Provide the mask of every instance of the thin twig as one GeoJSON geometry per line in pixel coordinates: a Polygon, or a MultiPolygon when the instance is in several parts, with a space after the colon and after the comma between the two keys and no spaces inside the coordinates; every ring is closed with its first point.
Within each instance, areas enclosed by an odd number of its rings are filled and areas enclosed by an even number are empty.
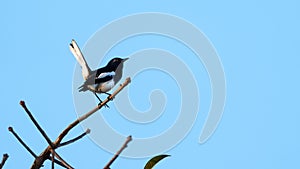
{"type": "Polygon", "coordinates": [[[52,151],[51,156],[51,168],[54,169],[54,164],[55,166],[54,159],[55,159],[53,150],[50,151],[52,151]]]}
{"type": "MultiPolygon", "coordinates": [[[[50,149],[47,148],[47,150],[53,150],[54,154],[58,155],[58,154],[55,153],[54,150],[57,146],[54,146],[54,145],[43,129],[42,129],[38,123],[34,118],[32,114],[27,107],[24,101],[20,101],[20,104],[26,112],[34,124],[35,125],[46,140],[48,142],[50,149]]],[[[46,154],[41,158],[35,154],[30,149],[13,131],[12,129],[12,132],[17,138],[21,143],[22,145],[22,141],[24,143],[23,146],[35,157],[35,161],[31,168],[40,168],[43,164],[37,161],[41,161],[41,159],[43,159],[42,161],[44,161],[48,159],[50,159],[50,152],[46,152],[46,154]],[[34,164],[40,164],[39,167],[35,167],[36,165],[34,164]]],[[[70,165],[69,165],[59,156],[60,158],[60,160],[58,164],[64,166],[62,167],[70,168],[70,165]]],[[[57,160],[53,160],[54,162],[58,162],[57,160]]]]}
{"type": "Polygon", "coordinates": [[[86,135],[90,133],[90,129],[87,129],[85,132],[78,136],[72,139],[62,143],[57,147],[61,147],[72,143],[80,139],[86,135]]]}
{"type": "Polygon", "coordinates": [[[2,168],[4,165],[9,156],[9,155],[5,153],[4,155],[3,153],[3,157],[2,160],[0,164],[0,169],[2,169],[2,168]]]}
{"type": "MultiPolygon", "coordinates": [[[[18,135],[13,129],[14,128],[10,127],[8,129],[15,137],[26,150],[36,159],[38,157],[30,148],[18,135]]],[[[59,165],[63,167],[68,168],[64,166],[64,164],[59,161],[55,159],[54,158],[54,162],[59,165]]],[[[48,160],[53,160],[49,157],[47,157],[48,160]]]]}
{"type": "Polygon", "coordinates": [[[98,110],[104,106],[111,100],[125,87],[131,82],[131,80],[128,76],[123,84],[119,85],[121,86],[109,96],[99,105],[89,112],[85,114],[78,118],[79,123],[80,122],[84,120],[89,117],[89,116],[93,114],[98,110]]]}
{"type": "MultiPolygon", "coordinates": [[[[54,162],[62,167],[67,168],[62,162],[54,158],[54,162]]],[[[47,158],[47,160],[51,160],[52,162],[52,157],[48,157],[50,158],[47,158]]]]}
{"type": "MultiPolygon", "coordinates": [[[[51,160],[51,156],[50,156],[52,152],[53,149],[49,146],[36,158],[35,159],[31,167],[29,168],[32,169],[40,169],[42,167],[45,160],[51,160]]],[[[59,165],[63,167],[68,169],[73,167],[70,167],[70,164],[68,167],[68,164],[66,165],[65,161],[59,156],[60,157],[59,160],[54,159],[54,162],[59,165]]],[[[56,152],[55,155],[58,155],[56,152]]]]}
{"type": "Polygon", "coordinates": [[[13,129],[13,127],[8,127],[8,129],[15,137],[26,150],[35,158],[38,156],[29,148],[29,147],[18,135],[13,129]]]}
{"type": "Polygon", "coordinates": [[[57,157],[59,161],[60,160],[64,165],[65,166],[67,167],[65,168],[71,169],[75,169],[73,167],[64,160],[63,159],[62,157],[53,150],[52,150],[55,157],[57,157]]]}
{"type": "Polygon", "coordinates": [[[119,150],[113,157],[106,165],[104,168],[105,169],[110,169],[111,164],[116,160],[121,153],[127,146],[128,143],[132,140],[132,136],[128,136],[126,140],[122,146],[119,150]]]}
{"type": "Polygon", "coordinates": [[[68,133],[71,129],[87,118],[93,114],[104,106],[111,100],[125,87],[131,82],[131,80],[128,76],[123,84],[121,84],[119,88],[113,93],[97,106],[85,114],[80,117],[69,125],[58,137],[54,143],[55,145],[59,145],[62,140],[68,133]]]}
{"type": "Polygon", "coordinates": [[[37,128],[39,131],[43,136],[46,140],[49,145],[53,148],[53,144],[52,142],[45,132],[38,123],[35,119],[31,113],[28,109],[24,101],[20,101],[20,104],[26,112],[30,118],[31,120],[37,128]]]}

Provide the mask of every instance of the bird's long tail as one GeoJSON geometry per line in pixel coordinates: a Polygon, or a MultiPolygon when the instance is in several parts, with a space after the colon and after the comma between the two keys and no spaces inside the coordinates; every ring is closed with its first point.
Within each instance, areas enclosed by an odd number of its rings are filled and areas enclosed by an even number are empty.
{"type": "Polygon", "coordinates": [[[89,90],[86,84],[82,84],[79,88],[78,86],[79,92],[84,92],[88,90],[89,90]]]}
{"type": "Polygon", "coordinates": [[[73,39],[70,44],[69,46],[70,50],[80,65],[82,69],[82,75],[85,81],[88,78],[91,73],[91,70],[88,65],[82,53],[75,40],[73,39]]]}

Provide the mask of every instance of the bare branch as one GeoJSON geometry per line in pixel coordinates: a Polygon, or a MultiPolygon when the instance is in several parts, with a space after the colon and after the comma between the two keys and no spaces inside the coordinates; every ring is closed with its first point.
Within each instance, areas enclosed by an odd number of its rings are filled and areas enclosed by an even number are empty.
{"type": "MultiPolygon", "coordinates": [[[[62,167],[67,168],[62,162],[54,158],[54,163],[60,165],[62,167]]],[[[47,159],[52,161],[52,157],[50,157],[47,159]]]]}
{"type": "MultiPolygon", "coordinates": [[[[8,129],[15,137],[26,150],[36,159],[38,157],[30,148],[18,135],[13,129],[13,127],[8,127],[8,129]]],[[[64,164],[59,161],[55,159],[54,158],[54,162],[59,165],[63,167],[65,167],[64,164]]],[[[46,157],[48,160],[52,160],[50,157],[46,157]]]]}
{"type": "Polygon", "coordinates": [[[27,113],[31,120],[37,128],[39,131],[43,136],[46,140],[49,145],[53,148],[53,144],[52,142],[45,132],[34,118],[30,111],[28,109],[24,101],[20,101],[20,104],[26,112],[27,113]]]}
{"type": "Polygon", "coordinates": [[[64,160],[63,160],[61,156],[58,156],[60,155],[56,153],[55,150],[52,150],[52,154],[60,160],[66,168],[71,169],[75,169],[73,167],[64,160]]]}
{"type": "Polygon", "coordinates": [[[54,161],[55,157],[54,156],[54,152],[55,151],[51,150],[51,168],[54,169],[55,164],[54,161]]]}
{"type": "Polygon", "coordinates": [[[62,140],[67,134],[70,130],[84,120],[93,114],[100,109],[110,101],[125,87],[131,82],[131,80],[128,76],[123,84],[121,84],[119,88],[113,93],[108,97],[100,104],[94,108],[90,111],[80,117],[72,123],[59,135],[54,144],[57,145],[59,145],[62,140]]]}
{"type": "MultiPolygon", "coordinates": [[[[40,155],[36,157],[31,167],[29,168],[32,169],[38,169],[42,167],[45,160],[49,159],[51,160],[50,154],[51,150],[51,148],[49,145],[40,155]]],[[[63,165],[62,165],[63,167],[65,166],[63,165]]]]}
{"type": "Polygon", "coordinates": [[[17,134],[13,129],[13,127],[8,127],[8,129],[15,137],[26,150],[35,158],[38,156],[29,148],[29,147],[17,134]]]}
{"type": "Polygon", "coordinates": [[[110,169],[111,164],[116,160],[123,150],[127,147],[128,143],[132,140],[132,136],[128,136],[126,140],[122,146],[119,150],[114,156],[106,165],[104,168],[105,169],[110,169]]]}
{"type": "MultiPolygon", "coordinates": [[[[51,159],[50,154],[51,154],[51,150],[54,150],[59,147],[62,140],[69,132],[70,130],[76,126],[81,122],[86,119],[100,109],[110,101],[125,87],[131,82],[131,80],[128,76],[123,84],[121,84],[119,88],[102,102],[102,103],[94,108],[90,111],[85,114],[67,126],[67,128],[63,130],[57,138],[53,143],[50,141],[51,144],[37,157],[31,167],[31,169],[39,169],[43,164],[45,160],[50,159],[51,159]]],[[[73,168],[68,164],[56,153],[55,152],[55,157],[59,158],[61,165],[62,163],[64,167],[69,168],[73,168]]],[[[36,126],[37,126],[42,134],[44,133],[45,135],[45,139],[47,135],[46,136],[45,132],[41,132],[44,130],[40,130],[41,129],[37,123],[36,122],[36,126]]],[[[31,114],[25,105],[25,108],[24,108],[27,113],[31,114]]],[[[31,120],[35,123],[35,120],[31,120]]]]}
{"type": "Polygon", "coordinates": [[[125,87],[131,82],[131,80],[128,76],[123,84],[119,85],[121,86],[109,96],[99,105],[89,112],[78,118],[79,123],[80,122],[84,120],[89,117],[89,116],[93,114],[98,110],[104,106],[110,101],[125,87]]]}
{"type": "MultiPolygon", "coordinates": [[[[30,168],[33,169],[38,169],[44,166],[43,165],[43,164],[45,160],[52,160],[52,157],[50,155],[52,152],[52,150],[50,146],[48,146],[40,155],[35,158],[34,162],[30,168]]],[[[59,165],[65,168],[67,168],[69,167],[62,162],[56,159],[54,159],[54,162],[59,165]]]]}
{"type": "Polygon", "coordinates": [[[3,154],[3,156],[2,160],[0,164],[0,169],[2,169],[2,168],[4,165],[9,156],[8,154],[3,154]]]}
{"type": "MultiPolygon", "coordinates": [[[[54,169],[54,165],[56,162],[54,161],[59,161],[55,159],[56,153],[53,149],[49,150],[51,151],[51,162],[52,164],[51,165],[52,169],[54,169]]],[[[71,168],[67,165],[69,164],[63,163],[66,161],[62,160],[58,162],[62,165],[60,166],[62,166],[66,168],[71,168]]]]}
{"type": "Polygon", "coordinates": [[[90,133],[90,129],[87,129],[85,132],[78,136],[68,141],[62,143],[57,147],[61,147],[72,143],[80,139],[86,135],[90,133]]]}

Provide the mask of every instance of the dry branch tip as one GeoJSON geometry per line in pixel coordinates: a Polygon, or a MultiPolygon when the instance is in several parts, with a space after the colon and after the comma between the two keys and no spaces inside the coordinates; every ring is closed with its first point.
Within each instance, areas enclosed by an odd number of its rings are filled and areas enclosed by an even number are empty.
{"type": "Polygon", "coordinates": [[[21,106],[23,107],[27,106],[25,104],[25,101],[21,100],[20,103],[21,106]]]}
{"type": "Polygon", "coordinates": [[[13,132],[13,127],[9,126],[11,127],[8,127],[8,131],[13,132]]]}

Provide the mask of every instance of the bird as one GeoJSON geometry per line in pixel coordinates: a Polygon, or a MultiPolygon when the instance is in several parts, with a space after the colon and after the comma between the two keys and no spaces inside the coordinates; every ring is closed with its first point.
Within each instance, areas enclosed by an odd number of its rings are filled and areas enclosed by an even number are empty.
{"type": "MultiPolygon", "coordinates": [[[[129,59],[130,58],[121,58],[117,57],[113,58],[108,62],[106,66],[99,68],[95,70],[91,70],[86,61],[82,53],[75,40],[73,38],[69,46],[70,50],[74,56],[81,67],[83,79],[85,80],[83,84],[78,88],[80,93],[81,92],[89,91],[93,92],[96,97],[100,102],[101,105],[102,101],[97,94],[102,94],[102,93],[106,94],[110,96],[111,94],[108,93],[120,80],[122,78],[123,70],[123,65],[125,61],[129,59]]],[[[110,106],[106,105],[105,106],[109,108],[109,107],[110,106]]]]}

